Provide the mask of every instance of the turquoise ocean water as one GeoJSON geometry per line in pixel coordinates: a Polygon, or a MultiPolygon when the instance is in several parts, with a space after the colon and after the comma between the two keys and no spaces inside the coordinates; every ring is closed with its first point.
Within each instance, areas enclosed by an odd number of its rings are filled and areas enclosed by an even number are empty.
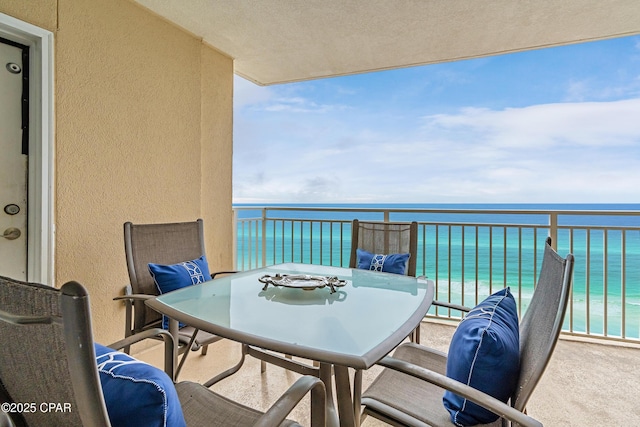
{"type": "MultiPolygon", "coordinates": [[[[543,243],[548,234],[548,214],[483,214],[398,212],[390,214],[390,221],[417,221],[421,224],[419,236],[418,272],[436,281],[438,298],[468,305],[505,286],[510,286],[519,303],[519,310],[525,311],[540,267],[543,243]],[[526,223],[527,227],[509,226],[526,223]],[[457,224],[445,227],[437,224],[457,224]]],[[[640,216],[580,215],[565,214],[558,217],[558,252],[562,255],[572,252],[576,258],[573,285],[573,296],[564,327],[574,332],[640,339],[640,216]]],[[[348,264],[350,245],[350,228],[347,223],[354,218],[365,220],[383,220],[380,212],[358,212],[357,209],[430,209],[570,211],[578,210],[601,211],[640,211],[640,204],[338,204],[326,205],[270,204],[265,236],[266,258],[269,264],[290,261],[342,265],[348,264]],[[277,210],[278,207],[350,208],[356,211],[342,212],[305,210],[295,211],[277,210]],[[343,225],[329,223],[324,220],[344,221],[343,225]],[[335,245],[342,238],[343,246],[335,245]]],[[[250,221],[238,227],[238,260],[249,259],[262,249],[256,242],[263,230],[250,221]]],[[[239,220],[260,217],[262,205],[237,204],[233,207],[255,209],[238,211],[239,220]]]]}

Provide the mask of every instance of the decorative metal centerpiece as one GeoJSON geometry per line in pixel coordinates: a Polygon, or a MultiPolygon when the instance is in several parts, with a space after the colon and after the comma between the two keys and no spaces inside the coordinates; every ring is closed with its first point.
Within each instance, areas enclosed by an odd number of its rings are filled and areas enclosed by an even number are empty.
{"type": "Polygon", "coordinates": [[[280,274],[276,274],[275,276],[265,275],[257,279],[266,285],[261,289],[265,292],[270,284],[277,287],[281,287],[298,288],[306,290],[312,290],[318,288],[330,287],[330,294],[336,293],[336,288],[346,286],[346,281],[334,276],[335,277],[327,276],[294,275],[280,274]]]}

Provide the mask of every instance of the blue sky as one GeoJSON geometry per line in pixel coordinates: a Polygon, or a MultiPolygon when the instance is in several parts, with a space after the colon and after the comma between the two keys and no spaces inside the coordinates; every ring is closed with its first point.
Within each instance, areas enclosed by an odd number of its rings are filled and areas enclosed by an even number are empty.
{"type": "Polygon", "coordinates": [[[640,203],[640,36],[636,36],[449,63],[263,87],[235,76],[234,113],[233,198],[238,203],[640,203]]]}

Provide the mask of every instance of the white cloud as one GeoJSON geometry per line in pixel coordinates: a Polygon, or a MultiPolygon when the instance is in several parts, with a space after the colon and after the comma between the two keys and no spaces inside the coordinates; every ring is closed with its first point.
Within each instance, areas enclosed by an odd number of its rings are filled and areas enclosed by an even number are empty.
{"type": "MultiPolygon", "coordinates": [[[[637,202],[640,198],[640,104],[640,98],[620,101],[548,104],[499,110],[466,108],[455,113],[426,116],[412,128],[383,125],[376,127],[376,118],[358,116],[354,110],[347,114],[335,110],[321,116],[297,115],[285,111],[273,112],[258,125],[243,115],[240,119],[242,129],[261,129],[262,134],[248,138],[244,130],[237,131],[234,155],[234,201],[239,202],[336,202],[400,202],[423,203],[454,202],[566,203],[575,202],[637,202]],[[261,126],[266,123],[270,129],[268,135],[261,126]]],[[[303,98],[290,97],[287,105],[308,105],[303,98]]],[[[267,102],[276,103],[284,97],[273,95],[267,102]]]]}
{"type": "Polygon", "coordinates": [[[573,103],[534,105],[530,107],[495,110],[471,108],[461,110],[459,114],[435,115],[425,117],[426,131],[447,134],[465,134],[470,137],[472,132],[479,141],[492,146],[507,147],[546,147],[559,145],[591,146],[636,145],[640,134],[640,122],[637,118],[640,111],[640,98],[622,101],[573,103]]]}
{"type": "Polygon", "coordinates": [[[245,79],[238,76],[234,76],[234,93],[233,97],[234,107],[235,111],[249,106],[263,103],[268,101],[275,96],[273,88],[259,86],[245,79]]]}
{"type": "Polygon", "coordinates": [[[261,87],[240,77],[234,76],[234,110],[237,112],[244,110],[250,110],[268,112],[297,113],[324,113],[339,110],[344,110],[348,108],[344,105],[324,104],[315,102],[313,99],[298,95],[295,86],[290,86],[286,88],[278,87],[261,87]]]}
{"type": "Polygon", "coordinates": [[[273,102],[266,104],[262,107],[264,111],[273,112],[304,113],[323,113],[338,109],[343,109],[345,107],[325,104],[319,104],[300,97],[293,98],[278,98],[273,100],[273,102]]]}
{"type": "MultiPolygon", "coordinates": [[[[608,101],[616,99],[623,99],[632,97],[636,97],[640,95],[640,78],[636,75],[634,76],[625,76],[621,82],[610,76],[606,76],[610,79],[604,82],[593,77],[580,80],[571,79],[567,85],[564,102],[583,102],[587,100],[591,100],[608,101]]],[[[623,75],[629,72],[621,71],[623,75]]]]}

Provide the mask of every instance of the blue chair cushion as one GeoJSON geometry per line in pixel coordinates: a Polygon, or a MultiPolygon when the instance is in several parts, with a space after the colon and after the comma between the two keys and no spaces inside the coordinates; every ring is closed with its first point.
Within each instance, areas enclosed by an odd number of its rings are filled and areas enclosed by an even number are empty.
{"type": "Polygon", "coordinates": [[[104,399],[112,427],[124,427],[134,425],[141,427],[174,426],[179,427],[186,426],[181,406],[173,382],[165,372],[155,367],[140,361],[126,354],[95,343],[96,358],[104,399]]]}
{"type": "Polygon", "coordinates": [[[361,249],[356,249],[357,261],[357,267],[361,269],[385,272],[399,274],[405,274],[410,255],[409,253],[401,254],[374,254],[361,249]]]}
{"type": "MultiPolygon", "coordinates": [[[[167,293],[191,285],[204,282],[211,279],[207,261],[204,255],[199,258],[171,265],[166,265],[149,263],[148,267],[160,294],[167,293]]],[[[163,328],[168,329],[169,319],[163,315],[163,328]]],[[[180,324],[181,328],[185,324],[180,324]]]]}
{"type": "MultiPolygon", "coordinates": [[[[488,297],[469,312],[458,326],[452,338],[447,359],[446,374],[447,376],[484,392],[506,403],[515,391],[519,374],[519,328],[516,302],[509,289],[505,288],[488,297]]],[[[490,411],[451,392],[446,391],[443,398],[444,405],[450,414],[451,420],[455,425],[462,426],[490,423],[497,420],[498,416],[490,411]]]]}

